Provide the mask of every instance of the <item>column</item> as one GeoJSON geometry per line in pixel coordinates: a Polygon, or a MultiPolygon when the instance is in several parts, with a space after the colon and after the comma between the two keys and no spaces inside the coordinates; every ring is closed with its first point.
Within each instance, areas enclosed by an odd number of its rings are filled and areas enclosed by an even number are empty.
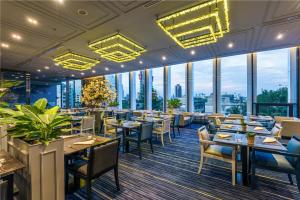
{"type": "MultiPolygon", "coordinates": [[[[289,93],[288,99],[288,103],[297,103],[297,80],[297,48],[295,47],[290,49],[289,67],[289,79],[288,95],[289,93]]],[[[296,106],[294,106],[293,111],[293,113],[289,113],[289,116],[296,116],[297,114],[297,110],[296,106]]],[[[299,85],[298,86],[299,88],[299,85]]]]}
{"type": "Polygon", "coordinates": [[[145,90],[144,88],[145,94],[145,109],[150,110],[152,110],[152,70],[150,69],[146,69],[145,72],[145,90]]]}
{"type": "Polygon", "coordinates": [[[189,112],[193,112],[193,107],[194,101],[193,103],[194,89],[194,78],[193,67],[193,63],[189,62],[188,64],[187,62],[186,75],[186,84],[187,104],[187,111],[189,112]]]}
{"type": "Polygon", "coordinates": [[[66,80],[66,107],[67,109],[70,108],[70,84],[69,80],[66,80]]]}
{"type": "Polygon", "coordinates": [[[123,95],[122,97],[123,93],[122,80],[122,74],[116,74],[116,88],[117,96],[117,100],[119,104],[119,109],[122,109],[122,103],[123,95]]]}
{"type": "Polygon", "coordinates": [[[221,77],[221,68],[220,58],[215,58],[213,61],[213,112],[221,112],[221,77]]]}
{"type": "Polygon", "coordinates": [[[31,87],[31,75],[30,73],[26,73],[25,75],[26,89],[26,104],[30,104],[31,87]]]}
{"type": "Polygon", "coordinates": [[[130,72],[129,73],[129,108],[133,110],[136,110],[136,72],[134,71],[130,72]]]}
{"type": "Polygon", "coordinates": [[[247,54],[247,115],[252,114],[254,114],[254,110],[255,108],[253,104],[255,101],[256,103],[257,85],[256,79],[257,81],[257,72],[256,57],[256,53],[251,53],[247,54]]]}
{"type": "Polygon", "coordinates": [[[171,76],[170,72],[171,68],[169,66],[165,66],[164,69],[164,111],[168,110],[167,109],[167,101],[171,96],[171,81],[170,76],[171,76]]]}

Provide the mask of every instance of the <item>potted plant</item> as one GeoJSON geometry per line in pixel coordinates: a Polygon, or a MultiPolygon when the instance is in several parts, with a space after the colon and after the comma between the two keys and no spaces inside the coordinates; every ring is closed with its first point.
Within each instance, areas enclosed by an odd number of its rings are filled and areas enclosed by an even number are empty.
{"type": "Polygon", "coordinates": [[[109,103],[109,108],[110,106],[111,110],[117,110],[119,105],[120,104],[116,101],[113,101],[109,103]]]}
{"type": "Polygon", "coordinates": [[[256,133],[252,132],[247,132],[246,135],[248,143],[249,144],[254,144],[255,137],[256,133]]]}
{"type": "Polygon", "coordinates": [[[247,124],[245,122],[244,118],[242,118],[241,121],[242,130],[245,132],[247,129],[247,124]]]}
{"type": "Polygon", "coordinates": [[[0,119],[0,123],[9,124],[10,126],[7,130],[8,138],[9,136],[8,148],[9,153],[20,161],[25,165],[25,169],[16,174],[15,177],[16,183],[20,190],[20,199],[42,200],[59,199],[57,200],[64,199],[64,143],[63,139],[59,137],[61,134],[71,130],[62,128],[70,125],[71,117],[58,115],[59,106],[57,106],[47,109],[47,99],[40,99],[32,105],[16,105],[16,110],[5,108],[0,108],[0,114],[6,117],[0,119]]]}
{"type": "Polygon", "coordinates": [[[174,112],[174,110],[180,108],[180,107],[182,104],[180,100],[181,99],[176,98],[172,98],[168,100],[167,101],[167,105],[169,110],[171,110],[171,112],[174,112]]]}

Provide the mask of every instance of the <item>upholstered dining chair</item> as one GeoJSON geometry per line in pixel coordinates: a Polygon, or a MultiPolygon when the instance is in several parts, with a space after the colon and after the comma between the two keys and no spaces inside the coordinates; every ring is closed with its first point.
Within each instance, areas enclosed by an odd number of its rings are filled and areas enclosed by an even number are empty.
{"type": "Polygon", "coordinates": [[[280,127],[280,126],[275,124],[273,128],[271,130],[271,135],[275,137],[276,139],[280,139],[281,137],[281,133],[282,127],[280,127]]]}
{"type": "Polygon", "coordinates": [[[91,134],[95,135],[95,116],[93,115],[89,115],[91,116],[84,116],[81,120],[80,125],[79,127],[75,127],[71,129],[74,131],[78,131],[81,133],[79,134],[88,133],[93,133],[91,134]]]}
{"type": "Polygon", "coordinates": [[[300,193],[300,137],[293,136],[290,140],[287,145],[287,151],[282,151],[263,149],[259,149],[253,148],[251,158],[251,185],[253,189],[256,187],[256,169],[259,168],[270,170],[278,172],[287,173],[290,183],[293,184],[292,178],[291,176],[292,174],[296,175],[297,186],[300,193]]]}
{"type": "Polygon", "coordinates": [[[200,143],[200,161],[199,165],[198,174],[200,174],[203,166],[203,164],[207,158],[215,159],[229,163],[232,165],[232,185],[236,185],[236,170],[237,166],[236,157],[237,151],[236,146],[226,145],[219,145],[212,141],[211,138],[214,135],[210,135],[207,130],[205,126],[203,126],[198,129],[198,135],[200,143]]]}
{"type": "Polygon", "coordinates": [[[120,128],[116,128],[113,126],[109,124],[116,122],[116,118],[112,117],[108,117],[103,119],[103,134],[106,138],[108,136],[112,137],[116,137],[119,132],[120,134],[123,130],[120,128]]]}
{"type": "Polygon", "coordinates": [[[180,115],[175,114],[175,116],[174,114],[171,122],[171,126],[174,138],[175,138],[175,128],[177,128],[178,135],[180,135],[180,126],[179,128],[180,115]]]}
{"type": "MultiPolygon", "coordinates": [[[[67,172],[74,175],[74,182],[76,182],[75,179],[80,178],[86,180],[86,187],[87,199],[92,199],[92,192],[91,188],[92,180],[99,177],[109,171],[114,169],[114,173],[117,190],[120,190],[119,184],[118,171],[118,165],[119,147],[120,139],[117,139],[105,144],[97,146],[92,147],[89,155],[88,160],[81,159],[77,160],[73,163],[67,167],[67,172]]],[[[67,184],[68,182],[68,174],[67,176],[67,184]]]]}
{"type": "Polygon", "coordinates": [[[152,137],[153,129],[153,123],[151,122],[147,123],[142,123],[138,129],[137,131],[133,132],[129,135],[124,137],[123,142],[124,147],[125,149],[126,142],[132,142],[137,143],[137,147],[139,155],[139,158],[142,159],[142,155],[141,144],[148,141],[150,145],[151,151],[153,153],[152,137]]]}
{"type": "Polygon", "coordinates": [[[168,134],[170,143],[172,142],[170,133],[171,131],[170,129],[171,119],[168,118],[168,119],[163,120],[162,123],[157,126],[153,129],[153,133],[157,134],[157,138],[160,134],[160,138],[161,140],[162,146],[164,146],[164,134],[168,134]]]}

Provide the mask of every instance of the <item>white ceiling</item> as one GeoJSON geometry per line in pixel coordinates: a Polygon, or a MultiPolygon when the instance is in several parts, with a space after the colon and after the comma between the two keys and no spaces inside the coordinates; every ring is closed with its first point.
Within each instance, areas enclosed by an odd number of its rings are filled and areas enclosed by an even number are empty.
{"type": "Polygon", "coordinates": [[[94,67],[97,75],[142,69],[190,61],[250,52],[276,48],[296,46],[300,44],[300,1],[294,0],[284,1],[247,1],[243,0],[235,1],[229,1],[231,32],[227,34],[216,43],[196,48],[196,55],[190,56],[190,49],[182,49],[158,27],[155,21],[157,17],[192,5],[198,2],[186,1],[79,1],[64,0],[63,5],[52,0],[48,1],[1,1],[1,42],[9,43],[10,49],[1,48],[1,69],[17,70],[41,74],[46,78],[56,77],[71,77],[72,73],[78,78],[93,76],[91,70],[85,71],[84,77],[77,71],[67,70],[53,64],[52,57],[67,50],[93,58],[100,59],[99,55],[92,52],[87,46],[89,42],[113,33],[117,31],[146,47],[147,52],[134,61],[124,63],[125,68],[121,69],[120,64],[101,59],[101,63],[94,67]],[[25,19],[29,16],[38,20],[39,24],[35,26],[28,24],[25,19]],[[24,38],[20,41],[11,40],[11,33],[18,33],[24,38]],[[86,9],[89,15],[81,16],[77,14],[77,9],[86,9]],[[276,34],[284,32],[284,39],[276,40],[276,34]],[[230,49],[227,46],[229,42],[234,42],[234,48],[230,49]],[[167,61],[162,61],[161,55],[167,56],[167,61]],[[44,69],[45,65],[50,67],[49,71],[44,69]],[[139,60],[143,60],[143,65],[138,64],[139,60]],[[110,71],[105,71],[105,67],[109,67],[110,71]],[[43,72],[37,73],[37,69],[41,69],[43,72]]]}

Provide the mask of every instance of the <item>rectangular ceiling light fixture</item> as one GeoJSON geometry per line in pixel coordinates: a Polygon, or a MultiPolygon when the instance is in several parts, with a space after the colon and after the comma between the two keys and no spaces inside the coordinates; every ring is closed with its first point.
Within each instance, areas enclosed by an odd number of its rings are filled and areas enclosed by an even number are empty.
{"type": "Polygon", "coordinates": [[[94,42],[90,43],[89,46],[94,52],[100,54],[101,57],[106,59],[109,60],[120,63],[125,62],[136,59],[142,53],[146,51],[144,48],[135,42],[118,33],[117,34],[104,38],[94,42]]]}
{"type": "Polygon", "coordinates": [[[224,34],[230,31],[229,23],[228,8],[227,0],[211,0],[192,7],[158,19],[157,23],[162,29],[165,32],[179,45],[184,48],[189,48],[208,44],[217,42],[218,38],[223,37],[224,34]]]}
{"type": "Polygon", "coordinates": [[[54,58],[53,61],[58,64],[63,66],[63,68],[82,71],[90,69],[97,64],[101,62],[100,61],[95,59],[93,59],[73,53],[68,52],[54,58]]]}

